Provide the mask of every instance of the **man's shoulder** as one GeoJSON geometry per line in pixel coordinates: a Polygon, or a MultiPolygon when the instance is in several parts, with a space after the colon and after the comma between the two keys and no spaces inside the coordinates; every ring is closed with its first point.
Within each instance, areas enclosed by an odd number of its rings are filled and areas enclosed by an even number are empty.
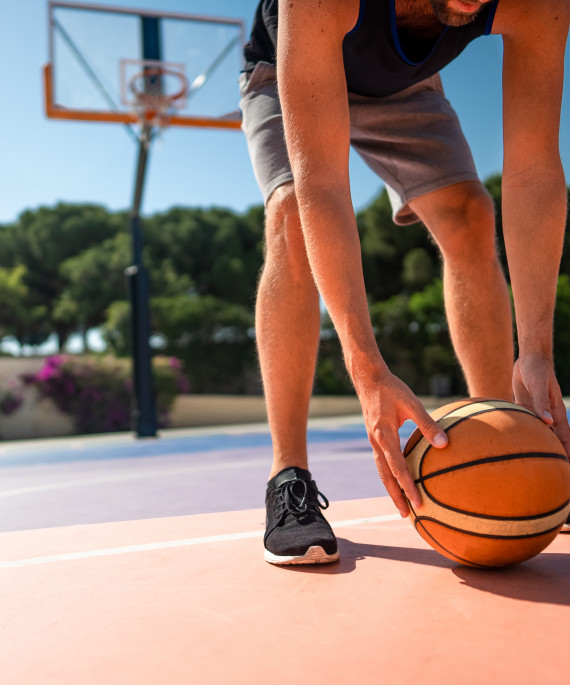
{"type": "Polygon", "coordinates": [[[558,30],[567,31],[570,23],[570,0],[517,0],[499,0],[498,6],[493,24],[492,33],[506,36],[527,35],[540,39],[536,29],[540,26],[547,26],[558,27],[558,30]]]}
{"type": "Polygon", "coordinates": [[[294,2],[283,3],[283,8],[279,13],[289,14],[296,17],[300,16],[311,25],[318,22],[320,26],[324,22],[328,24],[345,24],[349,30],[353,28],[358,18],[361,7],[362,0],[302,0],[302,2],[292,3],[294,2]]]}

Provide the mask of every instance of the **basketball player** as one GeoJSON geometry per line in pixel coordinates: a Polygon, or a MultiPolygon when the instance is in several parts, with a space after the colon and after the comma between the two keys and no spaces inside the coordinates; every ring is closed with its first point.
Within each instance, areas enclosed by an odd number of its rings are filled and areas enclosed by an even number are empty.
{"type": "Polygon", "coordinates": [[[471,395],[501,398],[530,407],[553,428],[570,454],[570,431],[552,360],[553,307],[566,217],[566,187],[558,143],[565,47],[570,19],[569,0],[262,0],[257,10],[241,81],[243,124],[254,169],[266,206],[266,259],[259,286],[256,314],[258,349],[275,458],[267,490],[266,560],[275,564],[331,562],[338,558],[337,540],[320,510],[327,507],[307,469],[306,425],[319,337],[319,291],[340,337],[347,368],[359,398],[379,475],[403,518],[409,513],[404,493],[417,508],[422,502],[401,453],[397,428],[411,418],[434,447],[445,446],[447,439],[406,385],[390,373],[378,349],[370,321],[360,258],[360,248],[349,188],[348,159],[350,144],[387,185],[395,223],[403,226],[421,220],[435,239],[443,258],[444,295],[452,340],[471,395]],[[475,39],[490,34],[502,34],[504,106],[503,225],[516,313],[519,356],[514,362],[509,295],[496,253],[494,207],[478,176],[456,115],[444,95],[438,72],[475,39]]]}

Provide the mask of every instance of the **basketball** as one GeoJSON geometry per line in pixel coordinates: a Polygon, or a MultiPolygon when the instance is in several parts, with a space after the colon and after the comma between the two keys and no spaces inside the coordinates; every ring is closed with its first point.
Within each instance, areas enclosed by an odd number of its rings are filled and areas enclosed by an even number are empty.
{"type": "Polygon", "coordinates": [[[545,549],[558,533],[570,513],[570,466],[563,447],[553,431],[528,409],[508,402],[488,399],[467,399],[449,404],[433,412],[432,416],[446,432],[449,442],[445,448],[439,449],[432,447],[417,428],[410,437],[404,451],[408,467],[422,496],[423,506],[416,512],[410,503],[410,519],[421,537],[439,553],[459,563],[477,567],[501,567],[525,561],[545,549]]]}

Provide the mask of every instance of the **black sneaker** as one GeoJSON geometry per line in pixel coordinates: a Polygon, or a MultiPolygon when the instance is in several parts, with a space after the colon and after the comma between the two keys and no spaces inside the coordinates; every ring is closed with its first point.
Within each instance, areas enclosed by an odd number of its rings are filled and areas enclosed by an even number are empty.
{"type": "Polygon", "coordinates": [[[333,532],[320,510],[328,507],[329,503],[325,496],[319,492],[308,471],[297,467],[289,467],[280,472],[267,483],[266,504],[267,515],[264,542],[265,550],[264,557],[267,562],[274,564],[311,564],[335,562],[339,557],[337,542],[333,532]]]}

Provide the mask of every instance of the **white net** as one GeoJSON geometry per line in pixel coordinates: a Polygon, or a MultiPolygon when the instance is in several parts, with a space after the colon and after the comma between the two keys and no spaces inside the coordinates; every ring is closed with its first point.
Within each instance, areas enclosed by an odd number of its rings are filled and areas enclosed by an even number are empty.
{"type": "Polygon", "coordinates": [[[189,85],[185,75],[183,65],[145,60],[136,61],[132,60],[124,60],[122,66],[123,102],[131,107],[142,125],[149,125],[163,128],[168,125],[170,116],[176,111],[185,107],[189,89],[189,85]]]}

